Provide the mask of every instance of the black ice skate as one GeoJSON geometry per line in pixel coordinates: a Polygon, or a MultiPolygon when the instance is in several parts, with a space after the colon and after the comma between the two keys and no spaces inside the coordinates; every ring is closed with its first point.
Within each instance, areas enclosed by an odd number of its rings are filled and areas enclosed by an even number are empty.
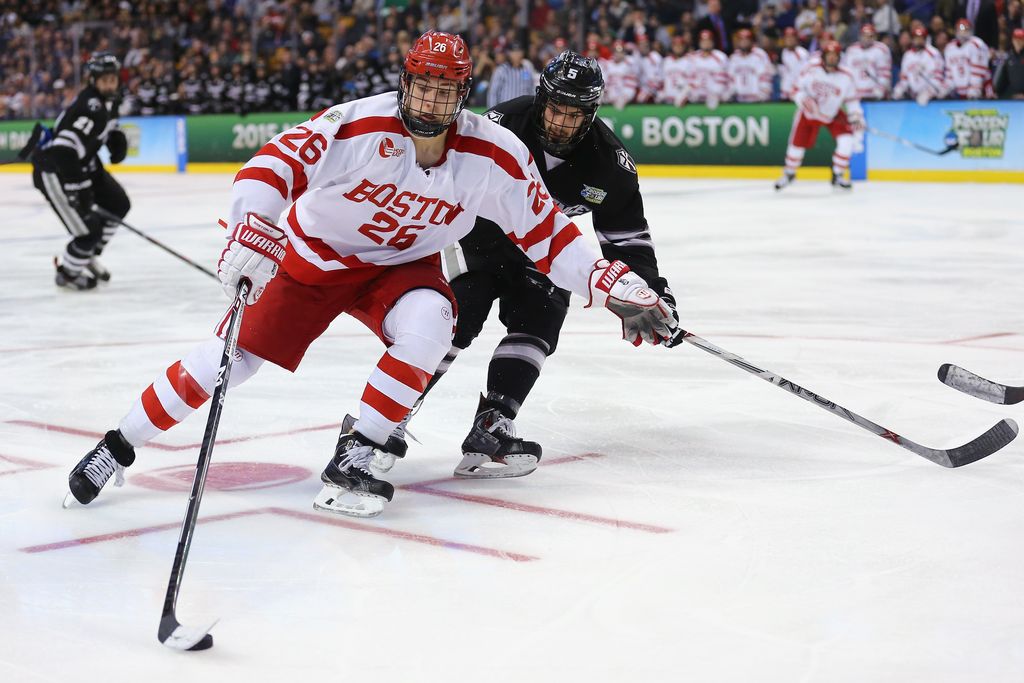
{"type": "Polygon", "coordinates": [[[69,483],[70,493],[65,497],[64,508],[68,507],[73,499],[82,504],[87,504],[94,500],[110,478],[116,474],[115,486],[122,486],[124,482],[123,471],[135,461],[135,453],[133,447],[124,440],[119,431],[111,429],[104,437],[75,467],[69,475],[69,483]]]}
{"type": "Polygon", "coordinates": [[[847,190],[852,190],[852,183],[842,175],[833,172],[831,182],[832,186],[838,189],[847,190]]]}
{"type": "Polygon", "coordinates": [[[96,281],[109,282],[111,278],[111,273],[100,260],[97,256],[93,256],[87,265],[86,268],[96,281]]]}
{"type": "MultiPolygon", "coordinates": [[[[374,454],[370,464],[374,473],[387,473],[392,469],[397,459],[404,458],[408,449],[406,438],[407,433],[406,429],[414,411],[406,415],[402,422],[397,425],[382,448],[374,450],[374,454]]],[[[343,421],[339,440],[353,431],[356,419],[347,413],[343,421]]],[[[411,434],[407,436],[416,440],[411,434]]]]}
{"type": "Polygon", "coordinates": [[[382,513],[385,503],[392,500],[394,488],[389,482],[377,479],[369,469],[375,451],[383,447],[367,439],[355,431],[341,435],[334,456],[321,475],[324,486],[312,504],[315,509],[359,517],[372,517],[382,513]]]}
{"type": "Polygon", "coordinates": [[[499,405],[481,395],[477,413],[472,429],[462,444],[463,458],[454,471],[455,476],[475,478],[503,478],[524,476],[536,470],[543,450],[538,443],[516,437],[513,419],[502,413],[499,405]]]}
{"type": "Polygon", "coordinates": [[[793,183],[795,179],[795,173],[790,171],[785,171],[782,177],[777,180],[774,185],[775,190],[779,191],[793,183]]]}
{"type": "Polygon", "coordinates": [[[83,291],[92,289],[97,286],[97,280],[84,270],[80,271],[76,274],[67,269],[64,265],[60,264],[54,258],[54,264],[56,268],[55,282],[57,286],[76,291],[83,291]]]}

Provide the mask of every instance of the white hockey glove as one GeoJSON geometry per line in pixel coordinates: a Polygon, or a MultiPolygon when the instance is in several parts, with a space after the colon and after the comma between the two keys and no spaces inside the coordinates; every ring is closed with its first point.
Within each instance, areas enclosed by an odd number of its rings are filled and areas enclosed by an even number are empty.
{"type": "Polygon", "coordinates": [[[287,241],[286,236],[282,230],[266,219],[254,213],[250,212],[245,215],[244,220],[236,225],[227,247],[222,254],[218,266],[218,276],[228,296],[234,298],[241,278],[248,278],[252,284],[245,303],[254,304],[259,299],[270,280],[276,275],[285,256],[287,241]]]}
{"type": "Polygon", "coordinates": [[[931,94],[927,91],[922,90],[916,97],[916,101],[919,106],[924,107],[928,105],[931,99],[931,94]]]}
{"type": "Polygon", "coordinates": [[[617,260],[612,262],[602,259],[596,263],[589,280],[590,300],[587,306],[604,305],[622,320],[623,338],[638,347],[644,341],[651,344],[658,344],[671,337],[677,324],[669,304],[655,293],[641,277],[631,272],[626,264],[617,260]]]}
{"type": "Polygon", "coordinates": [[[720,100],[718,95],[713,94],[709,94],[706,99],[705,103],[708,109],[713,111],[719,106],[720,100]]]}

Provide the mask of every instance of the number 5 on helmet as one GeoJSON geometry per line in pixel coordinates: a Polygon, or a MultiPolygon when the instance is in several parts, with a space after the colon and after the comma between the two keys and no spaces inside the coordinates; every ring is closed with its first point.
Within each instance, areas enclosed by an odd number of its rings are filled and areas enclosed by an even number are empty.
{"type": "Polygon", "coordinates": [[[277,273],[286,253],[287,238],[283,231],[268,220],[250,211],[240,223],[236,225],[227,247],[222,253],[218,266],[218,276],[227,294],[232,298],[236,295],[238,284],[242,278],[248,278],[252,284],[246,303],[252,305],[259,299],[268,283],[277,273]]]}
{"type": "Polygon", "coordinates": [[[669,304],[658,296],[641,277],[631,272],[628,266],[620,261],[601,260],[596,263],[589,280],[590,298],[587,306],[604,305],[622,320],[623,338],[637,347],[643,342],[658,344],[671,336],[677,324],[669,304]]]}

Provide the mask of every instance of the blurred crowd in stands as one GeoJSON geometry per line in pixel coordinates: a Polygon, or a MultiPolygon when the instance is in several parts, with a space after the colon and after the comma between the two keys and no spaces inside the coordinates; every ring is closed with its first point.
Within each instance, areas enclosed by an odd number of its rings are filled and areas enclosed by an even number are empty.
{"type": "MultiPolygon", "coordinates": [[[[618,89],[608,101],[618,106],[637,101],[657,101],[658,75],[653,66],[700,50],[701,32],[725,58],[762,51],[769,67],[770,85],[758,76],[766,100],[787,97],[778,68],[787,42],[799,44],[812,55],[830,37],[846,48],[862,43],[866,23],[874,27],[873,39],[888,51],[892,66],[882,97],[891,97],[904,54],[912,50],[914,29],[941,55],[955,36],[957,19],[968,18],[973,32],[988,49],[986,85],[979,97],[1024,97],[1024,11],[1020,0],[489,0],[0,0],[0,119],[55,116],[74,97],[81,82],[81,67],[93,51],[109,50],[122,59],[123,115],[317,110],[335,103],[396,89],[404,53],[418,34],[428,28],[460,33],[471,47],[475,82],[471,105],[486,105],[532,91],[540,68],[563,49],[571,48],[600,58],[605,69],[636,81],[632,88],[618,89]]],[[[720,93],[722,100],[751,98],[727,84],[720,93]]],[[[959,96],[956,88],[942,88],[934,97],[959,96]]]]}

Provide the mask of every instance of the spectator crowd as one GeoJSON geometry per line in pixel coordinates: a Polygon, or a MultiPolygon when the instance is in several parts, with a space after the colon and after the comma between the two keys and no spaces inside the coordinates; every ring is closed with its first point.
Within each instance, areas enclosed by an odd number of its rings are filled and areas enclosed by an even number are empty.
{"type": "Polygon", "coordinates": [[[844,47],[843,65],[855,73],[864,98],[1024,97],[1024,12],[1021,0],[527,0],[527,5],[509,0],[0,0],[0,119],[55,116],[76,96],[81,66],[94,51],[108,50],[122,59],[123,115],[311,110],[397,88],[402,58],[416,36],[428,28],[460,33],[470,46],[474,64],[473,105],[489,105],[533,90],[540,68],[563,49],[573,48],[600,59],[607,82],[607,101],[616,107],[635,102],[746,102],[788,98],[794,75],[830,39],[844,47]]]}

